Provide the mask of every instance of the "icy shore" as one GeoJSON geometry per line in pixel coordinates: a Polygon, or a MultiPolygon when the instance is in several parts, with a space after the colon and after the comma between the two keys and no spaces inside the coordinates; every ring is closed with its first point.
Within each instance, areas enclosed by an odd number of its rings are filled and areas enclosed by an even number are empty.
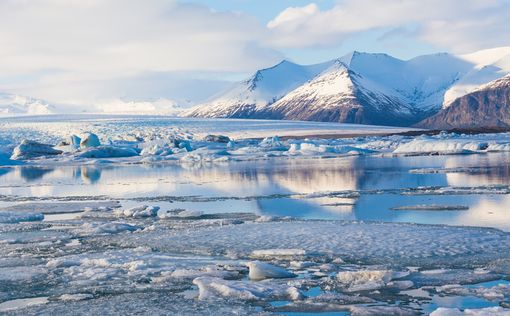
{"type": "Polygon", "coordinates": [[[218,163],[229,161],[267,159],[275,157],[286,158],[325,158],[355,155],[436,155],[481,153],[510,151],[510,133],[474,135],[464,135],[443,133],[433,136],[383,136],[407,131],[408,129],[372,126],[326,123],[246,120],[214,120],[157,118],[111,117],[49,116],[45,117],[31,117],[0,120],[0,165],[9,165],[22,163],[35,164],[134,163],[160,163],[164,162],[192,164],[201,163],[218,163]],[[303,139],[302,135],[315,135],[309,139],[303,139]],[[329,134],[331,138],[320,138],[329,134]]]}
{"type": "MultiPolygon", "coordinates": [[[[15,314],[46,314],[59,313],[70,307],[77,314],[93,310],[114,314],[142,311],[161,315],[172,311],[187,314],[252,314],[283,311],[346,311],[354,315],[376,315],[397,313],[409,316],[436,309],[427,300],[419,301],[408,293],[420,289],[432,297],[439,295],[453,296],[478,295],[494,306],[508,298],[505,285],[484,292],[469,290],[469,284],[499,280],[510,276],[509,234],[496,229],[407,224],[281,219],[261,220],[257,215],[241,214],[217,214],[213,217],[200,215],[194,217],[124,216],[132,213],[130,209],[123,212],[104,208],[94,208],[75,219],[44,222],[15,222],[0,225],[0,311],[15,314]],[[501,293],[490,297],[490,292],[501,293]]],[[[508,313],[508,309],[500,308],[497,312],[508,313]]],[[[136,210],[148,209],[146,205],[136,210]]]]}

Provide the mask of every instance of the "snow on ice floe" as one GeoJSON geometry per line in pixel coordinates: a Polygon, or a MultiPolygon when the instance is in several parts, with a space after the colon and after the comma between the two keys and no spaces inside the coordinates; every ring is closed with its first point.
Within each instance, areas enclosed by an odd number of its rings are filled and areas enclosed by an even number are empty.
{"type": "MultiPolygon", "coordinates": [[[[381,136],[372,134],[400,132],[404,130],[377,127],[297,122],[246,121],[246,125],[236,121],[179,119],[171,120],[158,119],[150,120],[141,118],[137,119],[113,118],[95,122],[76,119],[76,126],[56,120],[44,122],[24,122],[20,120],[0,122],[0,151],[12,154],[14,160],[28,160],[32,163],[83,163],[83,159],[100,159],[111,158],[118,162],[142,162],[146,163],[179,162],[188,164],[209,163],[222,163],[228,161],[265,159],[276,157],[293,158],[303,157],[307,158],[334,157],[356,155],[417,155],[504,152],[510,151],[510,133],[471,135],[442,133],[432,136],[405,136],[401,135],[381,136]],[[321,138],[321,131],[305,128],[316,125],[329,133],[335,132],[342,133],[351,128],[351,133],[360,133],[361,137],[339,138],[321,138]],[[253,126],[254,130],[245,134],[234,131],[234,125],[245,131],[253,126]],[[293,136],[310,135],[310,139],[292,138],[293,136]],[[224,128],[230,132],[227,133],[213,133],[224,128]],[[294,128],[299,132],[289,132],[288,127],[294,128]],[[23,141],[15,150],[14,147],[23,141]],[[283,138],[275,135],[288,136],[283,138]],[[45,144],[60,144],[55,146],[45,144]]],[[[1,165],[8,165],[12,162],[2,158],[1,165]]]]}
{"type": "Polygon", "coordinates": [[[462,311],[457,308],[444,308],[442,307],[437,309],[430,314],[432,316],[463,316],[467,315],[472,316],[510,316],[510,309],[499,307],[491,307],[475,309],[466,309],[462,311]]]}
{"type": "Polygon", "coordinates": [[[407,272],[399,272],[383,270],[368,270],[366,271],[345,271],[337,273],[337,279],[341,285],[345,290],[349,292],[353,292],[375,290],[385,287],[389,285],[395,285],[395,283],[391,284],[389,283],[395,279],[402,278],[410,274],[407,272]]]}
{"type": "Polygon", "coordinates": [[[275,300],[298,300],[303,296],[298,289],[294,287],[282,284],[274,284],[261,282],[237,281],[229,281],[218,278],[206,277],[200,277],[193,280],[193,283],[199,287],[199,299],[204,300],[210,299],[225,298],[247,301],[258,300],[266,300],[270,299],[275,300]]]}
{"type": "Polygon", "coordinates": [[[15,223],[24,222],[37,221],[41,221],[44,219],[44,215],[40,213],[25,213],[19,214],[21,213],[10,212],[0,211],[0,223],[15,223]]]}
{"type": "Polygon", "coordinates": [[[264,262],[256,261],[246,263],[249,269],[249,278],[252,280],[261,280],[275,278],[292,278],[296,276],[293,272],[288,271],[284,268],[277,266],[264,262]]]}
{"type": "Polygon", "coordinates": [[[102,211],[110,211],[121,206],[118,201],[90,201],[88,202],[37,202],[19,203],[0,208],[0,212],[12,212],[18,214],[32,213],[51,214],[72,213],[102,211]]]}
{"type": "MultiPolygon", "coordinates": [[[[99,147],[101,144],[99,138],[96,134],[92,133],[86,133],[80,140],[80,148],[99,147]]],[[[74,141],[78,140],[76,139],[72,140],[74,141]]]]}
{"type": "Polygon", "coordinates": [[[62,154],[62,150],[54,149],[52,145],[40,143],[35,141],[25,139],[16,147],[14,149],[11,156],[11,160],[23,160],[36,158],[38,157],[53,156],[62,154]]]}
{"type": "Polygon", "coordinates": [[[474,263],[488,262],[499,258],[506,253],[507,246],[510,241],[510,236],[503,232],[491,229],[404,224],[322,221],[291,221],[287,222],[242,223],[237,225],[213,225],[197,227],[193,230],[180,231],[163,235],[156,231],[146,233],[150,238],[139,238],[137,234],[123,236],[117,241],[125,246],[144,245],[164,250],[205,253],[212,255],[222,255],[227,253],[240,257],[250,258],[253,251],[260,249],[304,249],[308,255],[320,254],[346,260],[362,261],[367,263],[422,264],[427,263],[454,265],[460,262],[467,265],[470,260],[474,263]]]}
{"type": "Polygon", "coordinates": [[[86,223],[82,225],[81,231],[85,234],[116,234],[126,232],[134,232],[143,228],[139,226],[132,225],[125,223],[108,222],[106,223],[86,223]]]}
{"type": "MultiPolygon", "coordinates": [[[[10,259],[0,259],[0,275],[6,275],[5,281],[0,283],[12,288],[8,294],[0,285],[0,301],[22,298],[35,289],[45,289],[40,293],[50,298],[45,306],[28,306],[18,310],[27,314],[60,311],[63,305],[86,311],[85,305],[106,307],[105,297],[114,302],[127,296],[140,304],[148,298],[142,293],[149,293],[152,301],[163,291],[167,300],[206,307],[211,301],[217,306],[230,307],[222,312],[229,314],[241,305],[245,314],[252,308],[256,304],[261,312],[309,311],[345,311],[355,315],[416,314],[417,310],[387,302],[406,299],[399,291],[430,285],[432,291],[449,284],[464,284],[501,278],[491,267],[504,266],[509,238],[507,234],[497,230],[480,228],[332,221],[307,221],[274,219],[268,222],[254,222],[256,216],[247,217],[242,214],[228,214],[230,219],[244,219],[236,223],[227,221],[219,214],[185,218],[174,216],[161,220],[158,216],[131,216],[138,211],[144,212],[149,206],[141,205],[133,208],[121,208],[116,211],[102,211],[106,217],[94,217],[53,223],[53,230],[31,225],[18,232],[18,236],[41,232],[45,234],[19,243],[0,243],[0,252],[10,259]],[[108,218],[118,220],[117,215],[130,222],[106,226],[108,218]],[[67,246],[75,239],[80,239],[79,247],[67,246]],[[442,269],[429,270],[420,267],[433,265],[442,269]],[[12,270],[24,278],[12,279],[12,270]],[[28,244],[28,240],[37,240],[37,245],[28,244]],[[151,224],[150,230],[140,228],[151,224]],[[407,268],[408,264],[417,268],[407,268]]],[[[122,303],[120,311],[138,311],[141,307],[122,303]]],[[[461,296],[465,293],[447,292],[445,286],[443,296],[461,296]]],[[[493,286],[492,292],[506,290],[493,286]]],[[[150,306],[144,306],[145,311],[152,310],[150,306]]],[[[173,210],[174,215],[183,210],[173,210]]]]}
{"type": "Polygon", "coordinates": [[[158,206],[154,206],[140,205],[142,206],[138,206],[127,209],[119,209],[114,212],[115,214],[119,216],[130,217],[138,218],[149,217],[157,216],[158,214],[158,210],[161,208],[158,206]]]}
{"type": "MultiPolygon", "coordinates": [[[[310,139],[279,138],[276,134],[285,135],[285,129],[281,130],[276,127],[283,122],[275,122],[273,127],[265,125],[265,132],[251,135],[258,137],[266,135],[262,140],[247,138],[234,139],[234,129],[230,135],[205,133],[206,129],[200,127],[184,129],[173,126],[159,125],[161,121],[131,121],[127,123],[121,120],[106,120],[99,124],[102,128],[97,130],[97,134],[83,131],[85,129],[95,129],[90,123],[81,122],[82,130],[71,129],[67,135],[62,135],[62,130],[57,129],[59,122],[48,122],[44,124],[31,124],[33,141],[24,141],[30,144],[19,145],[13,153],[13,159],[38,159],[30,163],[69,163],[84,163],[83,159],[98,159],[111,158],[124,163],[142,162],[147,163],[180,162],[187,164],[222,163],[230,161],[266,159],[275,157],[294,158],[304,157],[311,158],[383,154],[402,155],[461,154],[501,151],[510,151],[510,133],[475,135],[441,133],[433,136],[422,135],[417,137],[397,135],[387,136],[374,136],[373,131],[379,127],[358,127],[365,137],[337,138],[321,138],[321,133],[310,139]],[[44,143],[60,143],[55,148],[44,143]],[[274,136],[267,136],[268,127],[274,136]],[[127,130],[128,125],[133,130],[127,130]]],[[[2,150],[10,152],[18,140],[16,129],[2,130],[2,128],[22,123],[0,123],[0,136],[5,132],[6,140],[2,150]]],[[[213,119],[207,127],[214,130],[213,119]]],[[[293,126],[306,126],[307,123],[300,122],[293,126]]],[[[3,161],[4,166],[10,161],[3,161]]],[[[176,121],[178,125],[184,123],[176,121]]],[[[27,135],[24,129],[22,134],[27,135]]]]}
{"type": "MultiPolygon", "coordinates": [[[[283,249],[279,248],[281,249],[267,249],[255,250],[252,252],[252,256],[256,258],[263,258],[294,257],[298,257],[306,255],[306,251],[302,249],[283,249]]],[[[264,222],[262,221],[258,220],[260,222],[264,222]]]]}

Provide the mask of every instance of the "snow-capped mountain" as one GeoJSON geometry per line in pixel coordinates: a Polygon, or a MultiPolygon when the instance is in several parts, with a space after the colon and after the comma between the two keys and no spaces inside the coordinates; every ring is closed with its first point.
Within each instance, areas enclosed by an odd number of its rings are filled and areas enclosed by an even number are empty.
{"type": "Polygon", "coordinates": [[[287,61],[282,62],[270,68],[259,70],[253,76],[246,80],[234,85],[227,91],[216,98],[202,105],[195,107],[184,113],[185,116],[204,117],[228,117],[235,118],[258,117],[258,112],[282,97],[292,90],[311,79],[330,66],[332,62],[328,62],[320,64],[304,66],[287,61]]]}
{"type": "Polygon", "coordinates": [[[0,116],[23,115],[33,115],[50,114],[54,113],[55,107],[46,102],[38,99],[12,94],[4,93],[0,93],[0,116]]]}
{"type": "Polygon", "coordinates": [[[261,118],[324,121],[395,125],[411,125],[439,112],[458,98],[475,90],[480,86],[510,73],[510,47],[481,51],[471,54],[457,56],[445,53],[420,56],[406,61],[383,54],[353,52],[333,61],[311,66],[302,66],[285,61],[273,67],[259,71],[249,79],[236,85],[230,90],[209,102],[200,105],[184,113],[185,116],[208,117],[261,118]]]}
{"type": "Polygon", "coordinates": [[[348,68],[341,60],[336,60],[333,65],[310,81],[298,87],[276,102],[265,109],[264,117],[279,119],[288,119],[318,121],[330,121],[367,124],[396,125],[406,125],[413,121],[416,114],[400,95],[393,90],[378,84],[348,68]]]}
{"type": "Polygon", "coordinates": [[[497,79],[476,89],[476,90],[456,99],[445,108],[438,113],[417,124],[417,126],[422,127],[440,129],[465,128],[497,127],[506,128],[510,128],[510,74],[502,78],[497,79]]]}

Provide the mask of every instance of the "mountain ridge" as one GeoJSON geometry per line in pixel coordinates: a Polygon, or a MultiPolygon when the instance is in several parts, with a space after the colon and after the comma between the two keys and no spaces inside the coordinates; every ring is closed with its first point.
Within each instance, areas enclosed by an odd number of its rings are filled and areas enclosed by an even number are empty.
{"type": "Polygon", "coordinates": [[[385,124],[401,126],[413,125],[440,112],[454,102],[458,98],[476,90],[479,86],[510,73],[510,47],[505,47],[462,55],[454,55],[447,53],[440,53],[420,56],[407,60],[402,60],[383,53],[367,53],[355,51],[333,60],[313,65],[301,65],[285,60],[271,67],[257,71],[251,78],[237,84],[232,90],[209,102],[197,106],[183,113],[184,116],[199,117],[218,117],[270,119],[306,120],[353,123],[385,124]],[[320,97],[311,91],[311,84],[318,86],[314,79],[324,76],[329,66],[340,62],[347,70],[350,78],[339,85],[333,77],[329,85],[338,89],[328,95],[320,97]],[[258,84],[248,91],[247,84],[253,78],[258,84]],[[344,93],[350,84],[353,91],[349,94],[344,93]],[[291,71],[287,71],[283,65],[291,65],[291,71]],[[271,88],[274,83],[277,87],[271,88]]]}

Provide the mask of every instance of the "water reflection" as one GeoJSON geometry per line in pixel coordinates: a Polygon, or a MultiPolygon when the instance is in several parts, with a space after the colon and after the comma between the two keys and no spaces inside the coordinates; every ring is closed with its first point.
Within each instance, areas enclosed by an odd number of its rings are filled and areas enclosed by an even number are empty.
{"type": "Polygon", "coordinates": [[[126,205],[140,203],[130,200],[135,197],[182,196],[195,196],[211,198],[206,201],[197,202],[192,199],[175,201],[158,201],[153,203],[174,208],[179,207],[209,212],[240,211],[271,215],[305,217],[309,218],[346,219],[487,226],[510,229],[510,196],[485,194],[471,195],[403,195],[392,192],[365,195],[365,191],[380,190],[392,190],[430,186],[463,186],[508,185],[510,177],[510,154],[488,154],[484,155],[408,157],[366,157],[362,156],[334,159],[273,160],[216,164],[204,166],[154,165],[55,167],[13,167],[14,172],[0,173],[0,194],[24,196],[90,196],[107,195],[113,198],[126,199],[126,205]],[[395,211],[390,209],[398,206],[420,204],[465,205],[470,207],[468,211],[395,211]],[[297,197],[289,195],[346,190],[361,191],[360,197],[320,196],[297,197]],[[428,169],[436,172],[416,172],[416,169],[428,169]],[[265,198],[238,199],[238,198],[260,196],[265,198]]]}

